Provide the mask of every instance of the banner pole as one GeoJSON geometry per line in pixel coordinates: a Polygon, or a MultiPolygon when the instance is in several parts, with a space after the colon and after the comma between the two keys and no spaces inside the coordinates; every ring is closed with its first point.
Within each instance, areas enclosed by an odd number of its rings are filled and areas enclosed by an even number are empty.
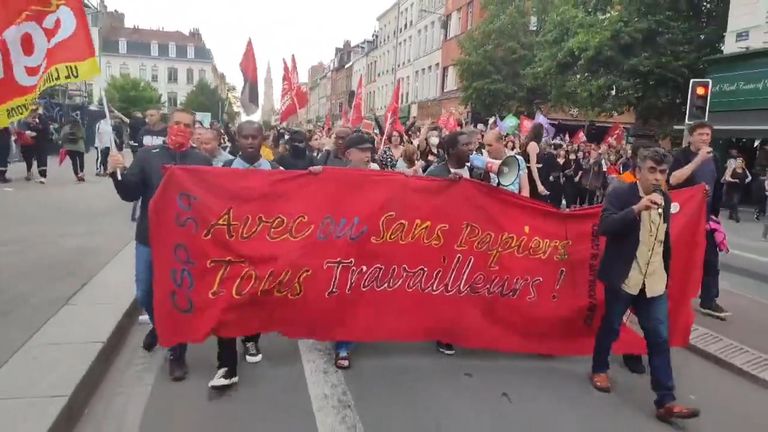
{"type": "MultiPolygon", "coordinates": [[[[111,120],[109,112],[108,105],[106,98],[106,92],[102,93],[103,106],[106,118],[110,125],[110,154],[113,150],[117,153],[116,143],[114,133],[111,127],[111,120]]],[[[120,182],[122,178],[120,170],[116,170],[116,177],[120,182]]]]}

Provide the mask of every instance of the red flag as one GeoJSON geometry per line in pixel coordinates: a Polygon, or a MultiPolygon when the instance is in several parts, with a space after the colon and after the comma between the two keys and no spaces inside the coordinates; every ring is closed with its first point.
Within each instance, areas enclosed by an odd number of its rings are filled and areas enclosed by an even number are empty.
{"type": "Polygon", "coordinates": [[[244,82],[240,97],[241,105],[246,115],[250,116],[256,113],[259,107],[258,75],[257,70],[257,65],[254,51],[251,39],[249,37],[246,48],[240,63],[240,69],[242,73],[244,82]]]}
{"type": "Polygon", "coordinates": [[[400,87],[400,82],[398,79],[390,103],[385,113],[385,124],[384,137],[388,137],[392,130],[395,130],[401,133],[404,133],[404,128],[399,119],[399,109],[400,87]]]}
{"type": "Polygon", "coordinates": [[[349,117],[349,113],[347,108],[344,104],[341,116],[341,126],[344,127],[349,127],[350,123],[349,117]]]}
{"type": "Polygon", "coordinates": [[[95,52],[84,5],[82,0],[61,0],[44,2],[40,0],[3,0],[0,5],[0,65],[0,127],[8,126],[12,122],[24,118],[36,103],[40,92],[54,85],[64,85],[68,83],[85,81],[99,75],[99,59],[95,52]]]}
{"type": "Polygon", "coordinates": [[[279,121],[280,123],[284,123],[299,112],[294,98],[294,93],[293,82],[291,77],[291,73],[284,58],[283,63],[284,69],[283,74],[281,96],[281,107],[279,121]]]}
{"type": "Polygon", "coordinates": [[[293,84],[294,100],[297,106],[297,111],[302,109],[308,106],[309,98],[308,92],[305,86],[301,85],[299,81],[298,71],[296,62],[294,54],[291,57],[291,80],[293,84]]]}
{"type": "Polygon", "coordinates": [[[625,132],[623,127],[618,123],[613,123],[613,124],[603,139],[602,144],[608,144],[613,147],[618,146],[623,144],[625,140],[625,132]]]}
{"type": "Polygon", "coordinates": [[[526,137],[530,131],[533,126],[534,122],[534,120],[529,118],[525,116],[520,116],[520,127],[519,125],[520,134],[522,137],[526,137]]]}
{"type": "Polygon", "coordinates": [[[587,139],[583,129],[579,129],[577,133],[571,138],[571,142],[577,144],[577,145],[582,143],[587,142],[587,139]]]}
{"type": "Polygon", "coordinates": [[[358,82],[355,97],[351,109],[350,126],[354,128],[360,126],[364,120],[363,113],[363,102],[362,97],[363,89],[363,85],[362,74],[359,78],[358,82]]]}

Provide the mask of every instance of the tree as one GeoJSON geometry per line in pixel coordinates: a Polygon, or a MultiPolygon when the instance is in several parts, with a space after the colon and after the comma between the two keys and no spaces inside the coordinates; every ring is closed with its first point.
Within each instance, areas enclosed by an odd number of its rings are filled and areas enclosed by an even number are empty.
{"type": "Polygon", "coordinates": [[[151,108],[162,104],[162,98],[159,92],[147,81],[141,79],[124,76],[110,78],[105,91],[108,103],[119,112],[128,115],[135,111],[143,112],[151,108]]]}
{"type": "Polygon", "coordinates": [[[655,127],[672,124],[682,118],[690,78],[703,76],[705,70],[704,57],[719,53],[728,12],[728,0],[683,0],[679,1],[659,0],[554,0],[537,43],[536,60],[528,75],[546,83],[547,99],[555,105],[578,107],[594,114],[621,113],[628,109],[634,110],[638,123],[655,127]]]}
{"type": "Polygon", "coordinates": [[[458,76],[462,84],[462,96],[464,104],[470,104],[473,109],[487,115],[515,112],[520,109],[528,112],[537,96],[538,83],[528,80],[524,73],[532,64],[534,57],[535,32],[530,31],[529,7],[526,1],[511,0],[486,0],[483,5],[487,12],[486,17],[483,21],[464,35],[459,43],[463,54],[457,61],[458,76]]]}
{"type": "Polygon", "coordinates": [[[218,121],[222,118],[221,114],[225,107],[226,103],[225,99],[220,95],[218,90],[210,84],[207,80],[201,79],[195,85],[191,91],[187,94],[185,99],[181,105],[185,108],[197,112],[206,112],[211,114],[211,118],[218,121]]]}

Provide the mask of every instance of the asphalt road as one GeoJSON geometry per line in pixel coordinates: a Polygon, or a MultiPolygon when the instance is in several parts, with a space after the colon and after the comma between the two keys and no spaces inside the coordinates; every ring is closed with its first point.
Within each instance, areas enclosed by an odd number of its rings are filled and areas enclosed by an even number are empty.
{"type": "Polygon", "coordinates": [[[108,179],[94,177],[95,153],[91,152],[86,158],[87,183],[76,185],[68,160],[60,168],[54,158],[49,159],[49,182],[44,185],[24,181],[25,169],[23,163],[15,163],[10,167],[9,175],[15,182],[0,187],[0,365],[4,364],[63,304],[116,255],[132,238],[134,227],[129,222],[130,205],[120,202],[108,179]]]}

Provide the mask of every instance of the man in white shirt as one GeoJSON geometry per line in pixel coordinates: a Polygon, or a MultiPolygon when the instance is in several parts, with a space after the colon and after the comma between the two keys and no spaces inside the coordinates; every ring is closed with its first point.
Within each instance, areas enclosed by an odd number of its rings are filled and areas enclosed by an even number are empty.
{"type": "Polygon", "coordinates": [[[113,131],[111,122],[108,118],[104,118],[96,124],[95,143],[95,147],[97,152],[96,169],[96,176],[102,177],[107,175],[107,163],[113,138],[113,131]]]}

